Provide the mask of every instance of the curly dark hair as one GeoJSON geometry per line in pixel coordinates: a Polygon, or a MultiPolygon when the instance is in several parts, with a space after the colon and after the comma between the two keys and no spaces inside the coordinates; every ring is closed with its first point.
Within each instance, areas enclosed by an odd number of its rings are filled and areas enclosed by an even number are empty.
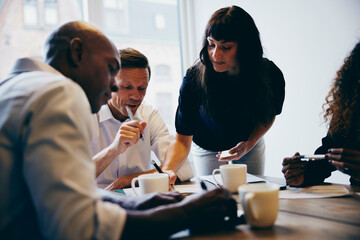
{"type": "Polygon", "coordinates": [[[329,123],[329,129],[328,131],[330,135],[337,135],[348,141],[353,141],[360,142],[360,68],[360,42],[358,42],[350,54],[345,60],[341,68],[338,70],[337,75],[332,84],[332,87],[326,98],[326,103],[323,105],[325,122],[329,123]],[[350,139],[350,135],[356,136],[357,139],[350,139]]]}

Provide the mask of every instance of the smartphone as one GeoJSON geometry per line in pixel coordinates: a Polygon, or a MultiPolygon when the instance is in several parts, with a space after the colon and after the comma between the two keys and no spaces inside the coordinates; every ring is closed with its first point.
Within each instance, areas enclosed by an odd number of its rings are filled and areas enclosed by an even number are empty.
{"type": "Polygon", "coordinates": [[[323,154],[316,154],[314,155],[300,155],[300,157],[301,159],[307,161],[305,160],[311,161],[326,160],[327,160],[327,156],[323,154]]]}
{"type": "Polygon", "coordinates": [[[235,154],[237,153],[231,154],[228,152],[231,150],[224,150],[226,151],[222,151],[220,157],[221,158],[227,158],[233,156],[237,155],[235,154]]]}

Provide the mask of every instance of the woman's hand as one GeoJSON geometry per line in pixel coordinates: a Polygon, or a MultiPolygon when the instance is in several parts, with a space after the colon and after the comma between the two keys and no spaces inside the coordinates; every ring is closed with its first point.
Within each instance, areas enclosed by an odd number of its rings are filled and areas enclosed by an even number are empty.
{"type": "Polygon", "coordinates": [[[177,178],[176,174],[171,170],[166,170],[166,171],[164,170],[163,172],[169,175],[169,191],[171,191],[172,185],[174,185],[177,178]]]}
{"type": "Polygon", "coordinates": [[[333,165],[340,171],[351,176],[354,180],[359,181],[360,181],[360,151],[350,149],[340,148],[331,148],[333,149],[329,149],[329,152],[330,153],[326,154],[328,158],[332,165],[333,165]]]}
{"type": "Polygon", "coordinates": [[[236,147],[230,149],[229,152],[231,154],[237,154],[232,156],[223,158],[219,157],[221,156],[221,152],[217,152],[219,153],[215,156],[219,158],[219,161],[225,161],[238,160],[251,150],[251,149],[256,145],[249,141],[243,141],[239,143],[235,146],[236,147]]]}
{"type": "Polygon", "coordinates": [[[303,184],[304,182],[304,167],[306,162],[301,161],[300,156],[301,155],[297,152],[293,157],[284,158],[282,165],[283,165],[282,171],[286,180],[286,183],[291,186],[299,186],[303,184]]]}

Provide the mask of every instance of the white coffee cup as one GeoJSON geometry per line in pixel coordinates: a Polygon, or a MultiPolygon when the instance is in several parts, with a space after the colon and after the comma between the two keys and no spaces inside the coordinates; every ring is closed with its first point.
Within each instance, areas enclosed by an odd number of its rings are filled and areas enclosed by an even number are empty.
{"type": "Polygon", "coordinates": [[[244,185],[238,187],[239,197],[242,204],[246,220],[249,225],[256,227],[269,227],[273,225],[276,220],[278,214],[279,204],[279,197],[278,199],[279,191],[279,186],[275,184],[267,183],[256,183],[252,184],[248,184],[244,185]]]}
{"type": "Polygon", "coordinates": [[[149,174],[144,174],[132,179],[131,184],[131,186],[136,195],[142,195],[147,193],[158,192],[168,192],[169,190],[169,177],[167,174],[163,173],[153,173],[149,174]],[[135,184],[137,180],[139,184],[138,192],[136,189],[135,184]]]}
{"type": "Polygon", "coordinates": [[[246,184],[247,180],[246,178],[247,170],[247,165],[245,164],[227,164],[225,165],[220,165],[219,169],[214,169],[212,173],[213,178],[215,182],[219,185],[221,185],[217,180],[215,176],[216,172],[220,172],[221,177],[223,185],[223,187],[227,189],[232,192],[237,192],[239,186],[243,184],[246,184]]]}

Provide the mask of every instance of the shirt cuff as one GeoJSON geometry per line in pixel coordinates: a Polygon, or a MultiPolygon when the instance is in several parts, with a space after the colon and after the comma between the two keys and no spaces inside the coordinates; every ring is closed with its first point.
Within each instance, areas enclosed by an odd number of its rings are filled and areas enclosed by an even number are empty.
{"type": "Polygon", "coordinates": [[[189,160],[186,160],[183,164],[178,170],[176,173],[177,177],[181,180],[179,181],[185,181],[190,179],[194,177],[194,174],[191,166],[189,160]]]}

